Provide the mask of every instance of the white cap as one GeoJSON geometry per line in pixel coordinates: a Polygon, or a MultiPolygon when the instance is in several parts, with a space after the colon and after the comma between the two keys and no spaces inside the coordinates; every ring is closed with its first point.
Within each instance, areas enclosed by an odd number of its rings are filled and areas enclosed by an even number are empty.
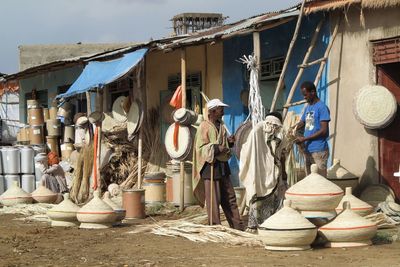
{"type": "Polygon", "coordinates": [[[210,110],[217,107],[227,107],[229,106],[221,101],[222,100],[217,99],[213,99],[207,102],[207,106],[208,110],[210,110]]]}

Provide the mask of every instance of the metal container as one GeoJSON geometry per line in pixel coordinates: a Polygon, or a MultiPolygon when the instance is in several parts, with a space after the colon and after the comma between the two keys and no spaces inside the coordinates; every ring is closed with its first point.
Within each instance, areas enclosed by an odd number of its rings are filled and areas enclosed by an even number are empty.
{"type": "Polygon", "coordinates": [[[61,120],[59,119],[50,119],[46,121],[46,125],[47,133],[48,136],[61,136],[61,120]]]}
{"type": "Polygon", "coordinates": [[[50,119],[57,119],[57,113],[58,109],[55,107],[51,107],[49,110],[49,115],[50,119]]]}
{"type": "Polygon", "coordinates": [[[31,174],[24,174],[22,175],[21,176],[21,188],[28,193],[32,193],[35,189],[36,186],[35,175],[31,174]]]}
{"type": "Polygon", "coordinates": [[[143,189],[145,189],[145,203],[148,204],[152,204],[161,203],[166,201],[166,187],[165,183],[143,183],[143,189]]]}
{"type": "Polygon", "coordinates": [[[10,147],[6,149],[6,157],[5,164],[7,164],[7,169],[5,173],[8,174],[19,174],[20,172],[20,152],[18,148],[14,147],[10,147]]]}
{"type": "Polygon", "coordinates": [[[31,108],[33,109],[28,109],[28,121],[29,125],[33,126],[42,125],[44,124],[43,109],[41,108],[31,108]]]}
{"type": "Polygon", "coordinates": [[[31,126],[30,129],[29,136],[30,140],[30,144],[36,145],[37,144],[44,144],[44,129],[42,125],[38,125],[36,126],[31,126]]]}
{"type": "Polygon", "coordinates": [[[14,182],[17,182],[19,186],[20,184],[20,177],[19,175],[7,174],[3,177],[5,177],[4,189],[5,191],[12,186],[14,182]]]}
{"type": "Polygon", "coordinates": [[[47,156],[45,153],[39,153],[34,157],[35,165],[35,176],[36,182],[40,182],[43,175],[43,170],[48,167],[47,156]]]}
{"type": "Polygon", "coordinates": [[[4,193],[5,191],[5,180],[4,175],[0,175],[0,195],[4,193]]]}
{"type": "Polygon", "coordinates": [[[57,154],[58,157],[60,155],[59,138],[58,136],[57,136],[46,136],[47,144],[49,150],[57,154]]]}
{"type": "Polygon", "coordinates": [[[34,156],[35,152],[34,151],[31,147],[25,146],[24,146],[20,148],[20,161],[21,165],[20,168],[20,172],[23,174],[33,174],[34,172],[34,156]]]}
{"type": "Polygon", "coordinates": [[[145,213],[145,190],[143,189],[129,189],[125,190],[122,190],[123,194],[123,207],[126,211],[126,215],[125,218],[128,219],[141,219],[145,218],[146,214],[145,213]]]}
{"type": "MultiPolygon", "coordinates": [[[[167,163],[167,176],[172,177],[173,181],[173,205],[180,205],[180,163],[167,163]]],[[[184,205],[186,206],[195,205],[196,201],[193,194],[192,185],[192,165],[188,163],[185,163],[184,168],[184,205]]]]}
{"type": "Polygon", "coordinates": [[[49,110],[48,108],[43,108],[43,113],[44,121],[46,121],[50,119],[49,110]]]}
{"type": "Polygon", "coordinates": [[[6,155],[8,147],[3,147],[0,149],[1,159],[0,157],[2,169],[2,173],[7,173],[8,169],[8,164],[6,163],[7,155],[6,155]]]}
{"type": "Polygon", "coordinates": [[[66,127],[65,125],[64,131],[63,142],[66,143],[74,143],[75,141],[75,126],[73,125],[67,125],[66,127]]]}
{"type": "Polygon", "coordinates": [[[63,143],[65,144],[61,144],[61,154],[62,160],[68,160],[70,157],[72,153],[75,149],[73,144],[71,143],[63,143]]]}
{"type": "Polygon", "coordinates": [[[35,99],[29,99],[31,100],[27,100],[27,109],[31,109],[38,108],[41,106],[39,106],[39,102],[35,99]]]}

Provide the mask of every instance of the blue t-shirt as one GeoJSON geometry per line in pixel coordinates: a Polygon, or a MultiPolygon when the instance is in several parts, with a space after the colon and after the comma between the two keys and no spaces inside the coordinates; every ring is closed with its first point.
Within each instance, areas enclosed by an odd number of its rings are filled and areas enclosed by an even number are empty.
{"type": "MultiPolygon", "coordinates": [[[[318,102],[312,105],[307,105],[301,119],[305,124],[304,138],[310,136],[316,132],[320,130],[321,126],[320,122],[325,121],[330,122],[330,113],[329,109],[322,101],[318,101],[318,102]]],[[[320,152],[328,149],[327,139],[329,135],[329,126],[328,128],[328,132],[326,136],[311,140],[305,142],[306,150],[310,153],[316,152],[320,152]]]]}

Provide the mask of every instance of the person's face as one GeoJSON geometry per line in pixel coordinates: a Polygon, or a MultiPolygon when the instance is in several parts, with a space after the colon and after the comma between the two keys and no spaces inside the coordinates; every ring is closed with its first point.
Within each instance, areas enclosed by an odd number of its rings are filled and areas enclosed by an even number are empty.
{"type": "Polygon", "coordinates": [[[313,102],[315,98],[315,91],[308,91],[307,89],[303,88],[302,87],[301,91],[304,98],[307,102],[308,103],[313,103],[313,102]]]}
{"type": "Polygon", "coordinates": [[[213,117],[217,120],[221,120],[224,114],[224,107],[215,107],[217,108],[213,109],[213,113],[212,111],[213,117]]]}

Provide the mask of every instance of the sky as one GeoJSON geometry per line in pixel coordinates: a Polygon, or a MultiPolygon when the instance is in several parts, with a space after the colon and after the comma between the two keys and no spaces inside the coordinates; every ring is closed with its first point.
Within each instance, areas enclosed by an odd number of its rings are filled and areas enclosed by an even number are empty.
{"type": "Polygon", "coordinates": [[[256,15],[271,11],[276,11],[290,7],[300,2],[300,0],[173,0],[0,0],[0,7],[1,12],[0,19],[1,30],[0,47],[0,73],[12,74],[19,70],[18,45],[49,44],[98,43],[140,42],[167,36],[172,32],[172,24],[170,20],[174,15],[185,12],[196,12],[219,13],[229,17],[225,23],[230,23],[256,15]]]}

